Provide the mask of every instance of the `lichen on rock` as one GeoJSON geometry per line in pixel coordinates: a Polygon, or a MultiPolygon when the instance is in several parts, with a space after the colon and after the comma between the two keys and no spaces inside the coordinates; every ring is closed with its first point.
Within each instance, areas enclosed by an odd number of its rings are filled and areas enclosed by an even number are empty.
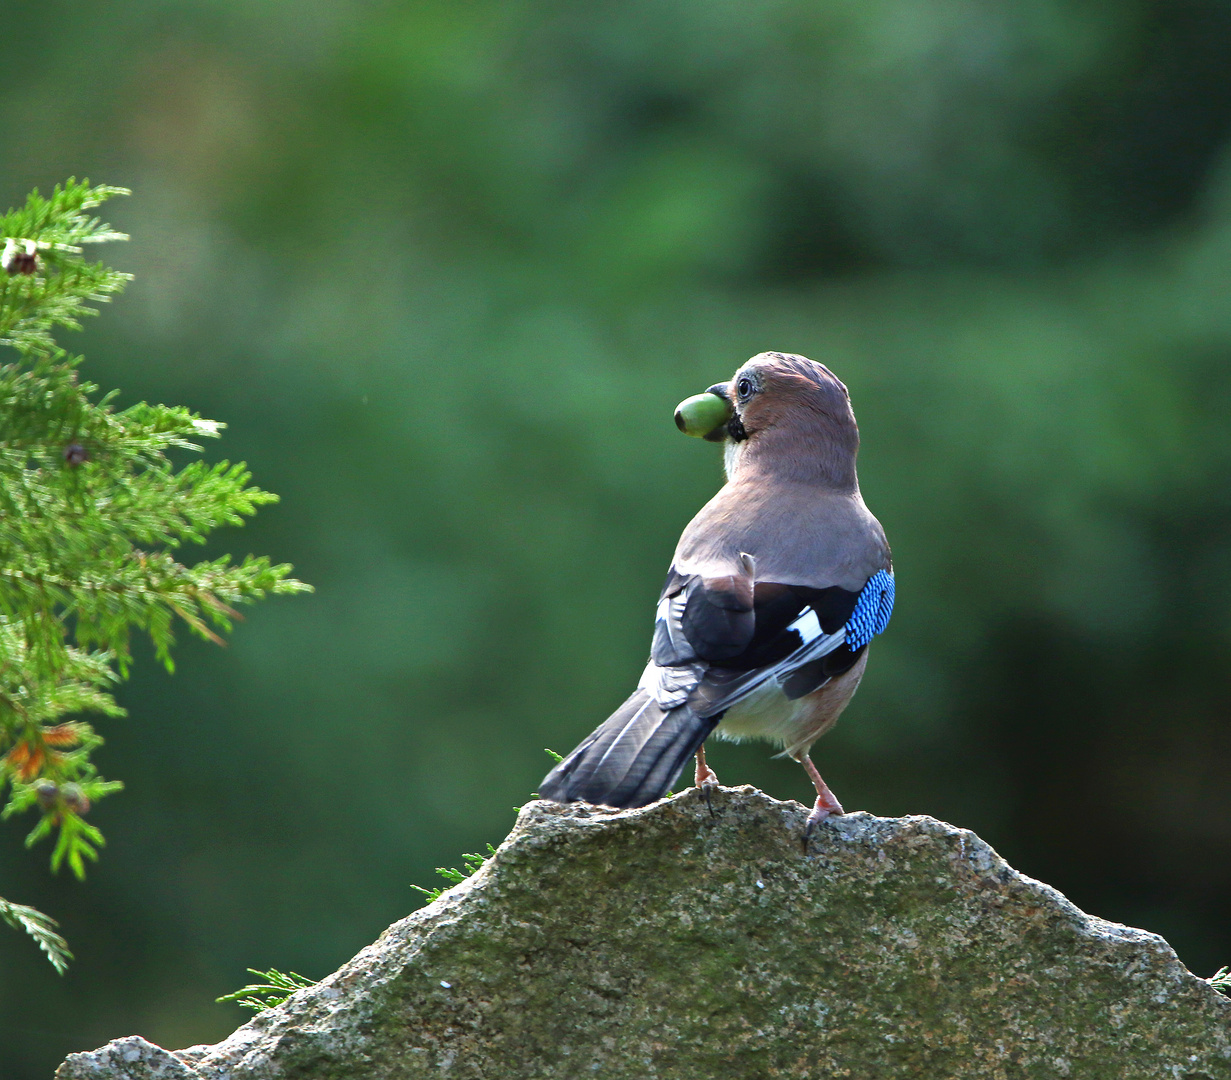
{"type": "Polygon", "coordinates": [[[418,1077],[495,1078],[850,1078],[1231,1078],[1231,1002],[1185,969],[1161,937],[1085,915],[1054,890],[1013,870],[976,835],[924,816],[888,820],[860,812],[828,820],[804,846],[805,809],[746,788],[717,789],[709,802],[696,790],[634,811],[537,802],[525,806],[511,835],[477,874],[391,928],[337,972],[249,1022],[222,1043],[170,1053],[135,1037],[66,1059],[57,1080],[389,1080],[418,1077]]]}

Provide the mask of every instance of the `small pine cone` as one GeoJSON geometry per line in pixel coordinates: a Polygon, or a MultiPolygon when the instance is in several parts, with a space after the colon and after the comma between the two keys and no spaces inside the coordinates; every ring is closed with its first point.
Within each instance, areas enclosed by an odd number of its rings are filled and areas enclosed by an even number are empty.
{"type": "Polygon", "coordinates": [[[0,265],[11,276],[20,274],[32,276],[39,268],[40,262],[35,241],[10,238],[6,241],[3,251],[0,255],[0,265]]]}
{"type": "Polygon", "coordinates": [[[61,790],[65,806],[71,811],[79,815],[85,815],[90,810],[90,803],[79,785],[72,783],[66,783],[61,790]]]}
{"type": "Polygon", "coordinates": [[[63,453],[64,459],[69,466],[77,466],[88,460],[88,452],[84,446],[77,442],[72,442],[65,447],[63,453]]]}
{"type": "Polygon", "coordinates": [[[59,789],[55,782],[44,778],[35,785],[35,793],[40,807],[45,811],[53,809],[58,801],[59,789]]]}

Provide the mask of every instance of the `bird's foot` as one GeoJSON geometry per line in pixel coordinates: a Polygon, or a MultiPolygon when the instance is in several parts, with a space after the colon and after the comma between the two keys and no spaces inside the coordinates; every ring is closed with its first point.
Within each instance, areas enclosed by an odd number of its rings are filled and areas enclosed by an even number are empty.
{"type": "Polygon", "coordinates": [[[831,816],[844,815],[843,807],[831,793],[827,791],[828,798],[818,797],[806,822],[805,831],[805,840],[810,837],[816,826],[831,816]]]}
{"type": "Polygon", "coordinates": [[[804,755],[801,762],[814,784],[817,794],[814,806],[806,822],[804,833],[804,841],[805,849],[815,827],[830,816],[844,814],[843,807],[824,781],[808,756],[804,755]]]}
{"type": "Polygon", "coordinates": [[[703,792],[710,814],[714,815],[712,800],[712,790],[718,786],[718,779],[715,772],[707,765],[703,747],[697,749],[696,756],[695,786],[703,792]]]}

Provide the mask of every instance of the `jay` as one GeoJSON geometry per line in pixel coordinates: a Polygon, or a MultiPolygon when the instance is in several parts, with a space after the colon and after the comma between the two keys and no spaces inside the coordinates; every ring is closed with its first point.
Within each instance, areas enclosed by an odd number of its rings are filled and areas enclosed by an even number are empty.
{"type": "Polygon", "coordinates": [[[560,802],[584,801],[618,808],[643,806],[664,796],[694,754],[698,787],[717,783],[705,761],[703,743],[712,732],[735,741],[751,737],[773,740],[806,770],[818,794],[807,827],[843,810],[808,756],[811,745],[834,725],[864,676],[869,641],[886,628],[893,605],[894,581],[890,551],[880,524],[864,504],[855,473],[859,434],[846,387],[823,365],[798,355],[769,352],[752,357],[729,380],[679,404],[675,419],[683,432],[724,444],[726,484],[683,530],[658,605],[650,660],[633,695],[544,778],[539,795],[560,802]]]}

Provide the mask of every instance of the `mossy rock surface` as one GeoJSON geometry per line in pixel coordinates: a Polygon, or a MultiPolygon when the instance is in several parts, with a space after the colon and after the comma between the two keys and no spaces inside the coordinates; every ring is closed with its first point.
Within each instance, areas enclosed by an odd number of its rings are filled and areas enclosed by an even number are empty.
{"type": "Polygon", "coordinates": [[[723,789],[707,801],[695,791],[632,812],[532,802],[496,855],[473,877],[391,928],[331,977],[251,1021],[222,1043],[170,1053],[135,1037],[68,1058],[58,1080],[375,1080],[425,1077],[482,1078],[857,1078],[1231,1078],[1231,1002],[1185,969],[1161,937],[1087,916],[1054,890],[1014,871],[974,834],[924,816],[888,820],[859,812],[825,822],[804,849],[805,808],[776,801],[751,788],[723,789]]]}

